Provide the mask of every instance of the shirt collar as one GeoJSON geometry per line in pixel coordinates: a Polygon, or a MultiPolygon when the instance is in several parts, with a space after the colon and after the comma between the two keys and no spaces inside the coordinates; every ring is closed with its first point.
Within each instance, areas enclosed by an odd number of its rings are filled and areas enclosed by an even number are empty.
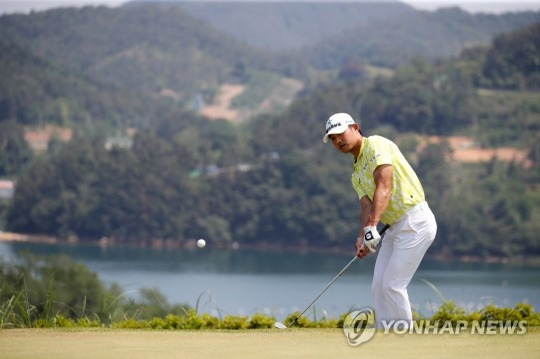
{"type": "Polygon", "coordinates": [[[359,161],[363,154],[364,146],[368,138],[364,137],[363,136],[360,149],[358,157],[354,159],[353,165],[359,162],[359,161]]]}

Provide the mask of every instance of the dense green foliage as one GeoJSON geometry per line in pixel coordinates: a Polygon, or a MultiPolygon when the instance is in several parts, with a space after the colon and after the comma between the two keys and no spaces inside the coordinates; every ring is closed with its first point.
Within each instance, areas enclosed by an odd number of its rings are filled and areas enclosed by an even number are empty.
{"type": "Polygon", "coordinates": [[[167,106],[145,98],[136,97],[128,91],[96,81],[78,73],[60,66],[34,53],[26,47],[0,39],[0,121],[13,121],[20,125],[33,125],[54,124],[76,128],[86,132],[95,132],[98,127],[110,128],[128,125],[142,127],[154,118],[163,116],[170,111],[167,106]]]}
{"type": "Polygon", "coordinates": [[[540,90],[540,66],[539,62],[540,54],[540,22],[534,25],[514,33],[502,34],[496,37],[492,46],[487,53],[484,68],[484,74],[488,81],[488,86],[497,88],[518,90],[521,89],[540,90]]]}
{"type": "Polygon", "coordinates": [[[427,134],[451,134],[458,130],[469,126],[473,120],[473,104],[478,97],[470,79],[450,64],[432,65],[425,61],[417,60],[399,70],[389,79],[380,78],[375,81],[365,97],[362,108],[363,119],[368,123],[375,125],[389,125],[401,132],[417,132],[427,134]]]}
{"type": "Polygon", "coordinates": [[[28,145],[24,140],[23,129],[24,127],[13,121],[0,122],[0,177],[8,177],[17,175],[22,169],[31,159],[33,155],[28,145]]]}

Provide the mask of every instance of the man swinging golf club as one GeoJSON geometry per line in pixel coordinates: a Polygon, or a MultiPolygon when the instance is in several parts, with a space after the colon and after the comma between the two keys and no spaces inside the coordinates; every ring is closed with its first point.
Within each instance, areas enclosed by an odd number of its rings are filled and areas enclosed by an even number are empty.
{"type": "Polygon", "coordinates": [[[434,216],[425,200],[424,191],[417,176],[396,145],[392,141],[380,136],[364,137],[358,125],[348,113],[336,113],[330,117],[326,123],[326,133],[323,138],[324,143],[331,141],[338,151],[354,156],[353,171],[351,179],[353,187],[358,195],[360,203],[360,228],[356,244],[357,257],[362,258],[370,252],[374,253],[381,238],[376,225],[381,222],[391,226],[386,232],[376,260],[372,285],[372,292],[377,326],[382,327],[382,321],[397,320],[405,320],[412,326],[412,313],[407,291],[407,287],[418,267],[425,253],[435,238],[437,227],[434,216]]]}

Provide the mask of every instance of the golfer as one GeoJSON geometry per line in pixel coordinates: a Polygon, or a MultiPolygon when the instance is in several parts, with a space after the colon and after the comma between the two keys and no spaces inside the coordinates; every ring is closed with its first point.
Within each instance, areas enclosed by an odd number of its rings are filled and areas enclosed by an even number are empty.
{"type": "Polygon", "coordinates": [[[378,252],[374,272],[372,291],[377,326],[382,327],[382,320],[405,320],[412,326],[412,313],[407,291],[407,287],[427,250],[435,238],[437,227],[434,216],[425,199],[424,191],[416,174],[398,148],[392,141],[380,136],[364,137],[358,125],[348,113],[338,113],[331,116],[326,123],[326,133],[323,138],[323,142],[331,141],[337,150],[353,156],[352,184],[359,197],[360,207],[360,228],[356,244],[357,256],[361,258],[371,252],[375,254],[377,245],[381,238],[377,228],[379,222],[390,225],[384,236],[384,240],[378,252]]]}

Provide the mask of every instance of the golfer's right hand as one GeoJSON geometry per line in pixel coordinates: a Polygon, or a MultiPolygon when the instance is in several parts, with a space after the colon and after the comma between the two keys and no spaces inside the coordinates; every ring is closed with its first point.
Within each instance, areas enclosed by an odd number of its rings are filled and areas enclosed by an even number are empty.
{"type": "Polygon", "coordinates": [[[362,258],[367,255],[370,251],[369,250],[364,244],[364,242],[363,237],[358,237],[356,243],[356,254],[358,258],[362,258]]]}

